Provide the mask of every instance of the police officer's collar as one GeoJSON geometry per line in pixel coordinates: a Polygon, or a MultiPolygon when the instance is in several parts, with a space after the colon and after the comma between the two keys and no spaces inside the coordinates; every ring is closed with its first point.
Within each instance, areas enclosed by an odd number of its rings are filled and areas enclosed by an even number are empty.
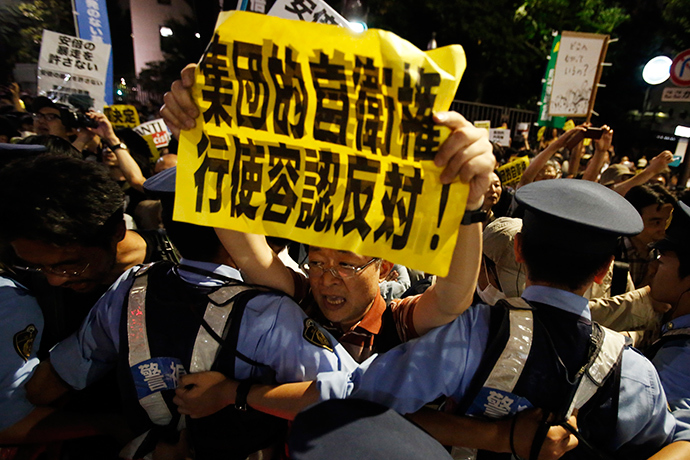
{"type": "Polygon", "coordinates": [[[690,328],[690,314],[687,314],[674,319],[666,323],[662,327],[662,334],[673,330],[684,328],[690,328]]]}
{"type": "Polygon", "coordinates": [[[222,285],[228,282],[228,280],[237,281],[242,281],[242,277],[239,270],[228,266],[207,262],[196,261],[188,259],[182,258],[179,266],[177,270],[181,278],[185,281],[192,284],[210,287],[214,287],[222,285]]]}
{"type": "Polygon", "coordinates": [[[574,293],[551,287],[539,285],[531,285],[526,288],[521,297],[529,302],[532,301],[546,304],[577,315],[591,321],[591,315],[588,306],[588,299],[574,293]]]}

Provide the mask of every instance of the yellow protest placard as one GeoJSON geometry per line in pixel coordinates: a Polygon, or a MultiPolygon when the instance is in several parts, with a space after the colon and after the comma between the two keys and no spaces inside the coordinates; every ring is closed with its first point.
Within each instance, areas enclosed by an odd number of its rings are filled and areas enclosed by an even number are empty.
{"type": "Polygon", "coordinates": [[[230,12],[221,17],[214,37],[197,68],[193,93],[201,112],[196,129],[183,132],[180,142],[174,219],[181,221],[283,237],[305,243],[384,258],[445,277],[449,266],[469,186],[458,182],[445,186],[438,181],[441,170],[433,165],[433,157],[450,130],[435,126],[431,114],[449,108],[466,64],[463,50],[457,45],[424,52],[389,32],[372,29],[360,35],[341,27],[288,20],[245,12],[230,12]]]}
{"type": "Polygon", "coordinates": [[[104,113],[113,126],[114,129],[127,128],[132,128],[137,127],[140,123],[138,113],[135,107],[131,105],[115,104],[117,105],[106,106],[104,109],[104,113]]]}
{"type": "Polygon", "coordinates": [[[520,157],[496,169],[496,172],[500,179],[503,186],[514,186],[518,184],[524,172],[529,164],[529,158],[525,157],[520,157]]]}

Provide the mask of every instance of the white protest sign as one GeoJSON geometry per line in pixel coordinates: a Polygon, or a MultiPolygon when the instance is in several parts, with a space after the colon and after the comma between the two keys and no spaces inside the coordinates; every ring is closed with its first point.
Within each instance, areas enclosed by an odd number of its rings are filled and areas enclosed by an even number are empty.
{"type": "Polygon", "coordinates": [[[530,124],[527,122],[520,122],[519,124],[518,122],[516,129],[517,133],[521,135],[524,133],[528,133],[530,128],[530,124]]]}
{"type": "Polygon", "coordinates": [[[551,95],[549,103],[549,116],[587,117],[593,106],[599,75],[600,65],[605,55],[608,43],[608,36],[604,35],[570,32],[563,32],[558,52],[551,95]]]}
{"type": "Polygon", "coordinates": [[[71,36],[50,31],[44,29],[38,65],[38,92],[56,102],[67,104],[69,96],[75,94],[90,96],[94,101],[95,110],[102,111],[105,104],[105,83],[108,60],[111,46],[103,43],[96,43],[71,36]]]}
{"type": "Polygon", "coordinates": [[[168,146],[171,136],[163,119],[156,119],[142,124],[132,129],[142,136],[151,135],[154,142],[157,148],[162,148],[168,146]]]}
{"type": "Polygon", "coordinates": [[[349,21],[342,16],[335,10],[322,0],[277,0],[267,14],[271,16],[302,21],[338,25],[345,27],[349,27],[349,21]]]}
{"type": "Polygon", "coordinates": [[[510,130],[506,128],[489,128],[489,140],[498,144],[499,145],[509,147],[510,145],[510,130]]]}

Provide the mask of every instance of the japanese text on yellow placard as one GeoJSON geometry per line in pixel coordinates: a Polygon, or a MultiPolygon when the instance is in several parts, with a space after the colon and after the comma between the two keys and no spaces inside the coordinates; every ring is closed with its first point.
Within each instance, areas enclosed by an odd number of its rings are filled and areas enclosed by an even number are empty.
{"type": "Polygon", "coordinates": [[[529,159],[526,157],[520,157],[515,160],[508,163],[498,168],[496,172],[500,179],[503,186],[514,186],[518,184],[524,172],[529,164],[529,159]]]}
{"type": "Polygon", "coordinates": [[[466,200],[467,186],[459,183],[443,186],[438,179],[441,170],[431,161],[449,131],[435,126],[431,114],[448,108],[465,67],[464,53],[459,45],[423,52],[391,33],[375,30],[359,35],[340,27],[299,22],[242,12],[231,12],[222,20],[197,69],[194,96],[201,111],[197,129],[184,132],[180,141],[175,216],[176,220],[284,237],[301,242],[395,260],[417,269],[446,275],[466,200]]]}
{"type": "Polygon", "coordinates": [[[117,104],[119,105],[106,106],[104,109],[104,113],[115,129],[124,128],[132,128],[137,127],[140,123],[138,113],[135,107],[131,105],[127,105],[117,104]]]}

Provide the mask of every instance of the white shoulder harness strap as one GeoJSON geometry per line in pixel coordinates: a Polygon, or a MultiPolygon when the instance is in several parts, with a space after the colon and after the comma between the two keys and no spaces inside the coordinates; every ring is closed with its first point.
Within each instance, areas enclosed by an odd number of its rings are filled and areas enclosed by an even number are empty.
{"type": "MultiPolygon", "coordinates": [[[[507,392],[513,391],[524,369],[532,344],[534,328],[532,310],[528,303],[521,298],[506,299],[513,307],[509,312],[510,337],[489,376],[484,383],[484,387],[496,389],[507,392]]],[[[570,407],[567,416],[570,417],[575,409],[580,409],[590,400],[604,383],[618,361],[625,345],[625,337],[618,333],[607,328],[599,326],[604,334],[596,356],[590,363],[581,379],[570,407]]],[[[450,455],[455,459],[467,459],[476,458],[476,450],[463,448],[453,447],[450,455]]]]}
{"type": "Polygon", "coordinates": [[[625,346],[626,339],[623,335],[600,325],[600,327],[604,335],[603,340],[596,356],[586,370],[581,380],[567,414],[567,418],[571,416],[575,409],[578,410],[585,405],[603,384],[612,371],[618,361],[625,346]]]}
{"type": "Polygon", "coordinates": [[[510,331],[508,341],[489,376],[483,386],[507,392],[512,392],[520,377],[523,370],[531,349],[534,329],[532,309],[524,299],[517,297],[507,299],[513,308],[509,312],[510,331]]]}
{"type": "MultiPolygon", "coordinates": [[[[146,295],[148,283],[148,271],[152,264],[143,267],[138,271],[132,288],[129,294],[127,316],[127,329],[129,349],[128,359],[130,368],[151,360],[151,356],[146,325],[146,295]]],[[[222,337],[233,308],[233,303],[227,303],[240,292],[250,288],[242,285],[223,286],[209,295],[209,302],[206,308],[203,318],[208,325],[217,335],[222,337]]],[[[199,326],[192,354],[189,372],[193,373],[211,370],[220,345],[203,326],[199,326]]],[[[160,392],[156,391],[140,399],[140,403],[154,423],[158,425],[167,425],[172,420],[172,416],[160,392]]]]}
{"type": "MultiPolygon", "coordinates": [[[[509,310],[509,317],[510,337],[489,376],[482,386],[506,392],[511,394],[520,377],[531,349],[533,334],[533,316],[532,309],[526,301],[518,297],[507,299],[513,308],[509,310]]],[[[472,460],[477,458],[477,450],[463,447],[452,446],[450,454],[454,460],[472,460]]]]}

